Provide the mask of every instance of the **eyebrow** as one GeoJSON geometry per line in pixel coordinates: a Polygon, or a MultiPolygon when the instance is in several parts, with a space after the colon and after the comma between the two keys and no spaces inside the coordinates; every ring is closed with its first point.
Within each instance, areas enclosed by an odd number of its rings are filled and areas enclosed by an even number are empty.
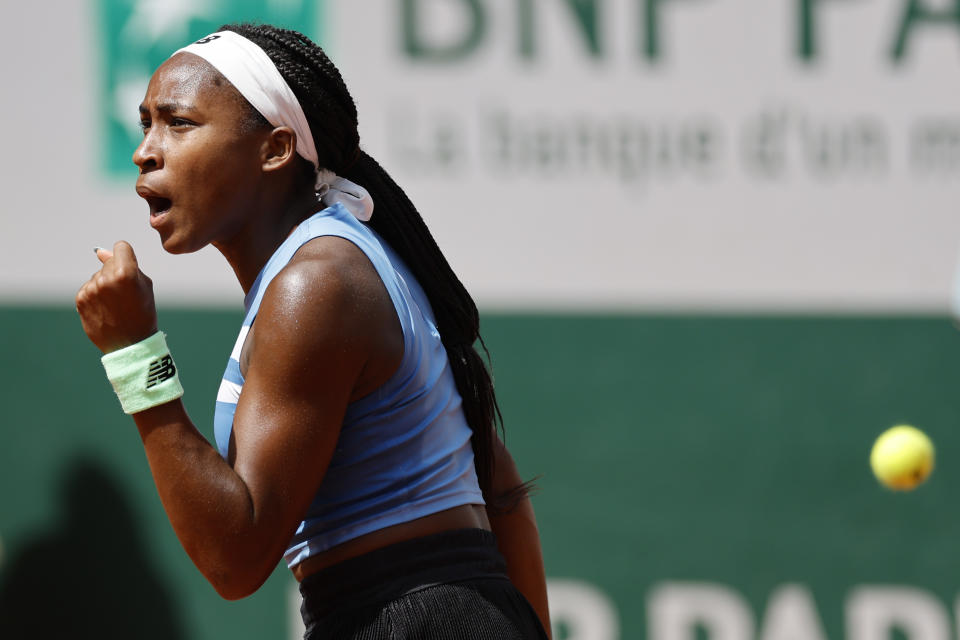
{"type": "MultiPolygon", "coordinates": [[[[193,111],[195,110],[194,106],[187,103],[182,103],[173,102],[169,103],[163,103],[156,106],[157,110],[162,113],[193,111]]],[[[149,113],[149,109],[143,104],[139,104],[139,111],[141,114],[145,114],[149,113]]]]}

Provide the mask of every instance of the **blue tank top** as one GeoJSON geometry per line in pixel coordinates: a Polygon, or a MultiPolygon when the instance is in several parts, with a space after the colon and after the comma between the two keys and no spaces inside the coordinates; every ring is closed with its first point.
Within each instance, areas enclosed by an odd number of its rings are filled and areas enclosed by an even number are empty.
{"type": "Polygon", "coordinates": [[[461,402],[427,297],[408,269],[388,245],[338,203],[301,223],[268,260],[245,298],[246,315],[218,392],[214,422],[216,443],[221,456],[227,458],[235,411],[244,381],[239,364],[240,353],[268,285],[302,245],[319,236],[336,236],[349,240],[364,252],[381,278],[396,309],[403,332],[404,352],[399,368],[381,388],[348,405],[334,455],[318,491],[284,554],[290,567],[315,554],[359,536],[460,505],[484,503],[475,472],[470,429],[463,414],[461,402]]]}

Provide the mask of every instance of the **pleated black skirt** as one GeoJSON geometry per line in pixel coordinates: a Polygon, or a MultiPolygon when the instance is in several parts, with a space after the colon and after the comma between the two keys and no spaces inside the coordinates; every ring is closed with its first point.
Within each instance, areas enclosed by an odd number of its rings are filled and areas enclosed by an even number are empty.
{"type": "Polygon", "coordinates": [[[542,640],[547,637],[532,607],[507,578],[505,563],[496,546],[495,535],[477,528],[442,533],[395,544],[343,562],[309,576],[299,585],[303,600],[301,611],[306,628],[305,640],[481,640],[492,639],[515,640],[542,640]]]}

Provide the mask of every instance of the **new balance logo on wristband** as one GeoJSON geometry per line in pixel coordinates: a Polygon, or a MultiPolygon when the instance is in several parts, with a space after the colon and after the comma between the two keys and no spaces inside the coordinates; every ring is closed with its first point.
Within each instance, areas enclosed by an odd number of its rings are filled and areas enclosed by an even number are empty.
{"type": "Polygon", "coordinates": [[[168,354],[157,360],[150,363],[148,373],[146,388],[149,389],[156,385],[174,377],[176,373],[176,369],[171,356],[168,354]]]}
{"type": "Polygon", "coordinates": [[[115,391],[125,413],[133,414],[181,397],[183,392],[171,354],[162,331],[158,332],[139,342],[103,355],[101,360],[108,378],[115,391]]]}

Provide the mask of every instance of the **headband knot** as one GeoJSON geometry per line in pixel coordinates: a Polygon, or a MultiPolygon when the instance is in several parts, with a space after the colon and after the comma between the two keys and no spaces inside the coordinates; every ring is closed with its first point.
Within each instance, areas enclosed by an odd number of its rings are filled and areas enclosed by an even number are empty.
{"type": "Polygon", "coordinates": [[[331,206],[336,203],[340,203],[359,220],[365,222],[370,220],[373,210],[373,199],[365,188],[329,170],[322,169],[317,172],[317,177],[315,189],[317,195],[326,206],[331,206]]]}

